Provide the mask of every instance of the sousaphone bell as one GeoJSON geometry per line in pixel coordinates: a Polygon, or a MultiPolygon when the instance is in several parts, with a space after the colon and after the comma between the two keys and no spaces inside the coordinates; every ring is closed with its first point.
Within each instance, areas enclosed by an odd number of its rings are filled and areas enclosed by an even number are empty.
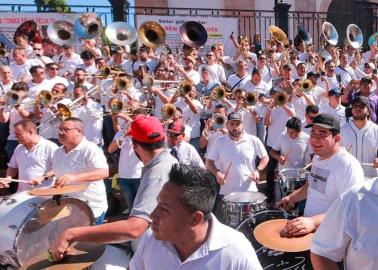
{"type": "Polygon", "coordinates": [[[183,43],[190,47],[195,47],[197,48],[202,46],[207,42],[207,38],[208,38],[207,32],[203,25],[197,22],[193,21],[187,21],[180,26],[180,36],[183,43]]]}
{"type": "Polygon", "coordinates": [[[322,33],[324,38],[326,42],[333,46],[336,46],[338,42],[338,34],[336,29],[332,24],[328,22],[324,22],[322,25],[322,33]]]}
{"type": "Polygon", "coordinates": [[[78,37],[82,39],[92,39],[99,35],[101,33],[102,29],[102,23],[101,19],[94,14],[92,13],[86,13],[82,15],[75,21],[74,26],[74,30],[78,37]]]}
{"type": "Polygon", "coordinates": [[[349,24],[347,28],[346,38],[348,43],[355,49],[358,49],[362,47],[363,43],[363,35],[361,30],[357,25],[353,24],[349,24]]]}
{"type": "Polygon", "coordinates": [[[158,23],[151,21],[147,21],[142,24],[138,29],[138,35],[141,42],[146,46],[150,48],[156,48],[165,43],[166,35],[166,33],[163,27],[163,26],[158,23]]]}
{"type": "Polygon", "coordinates": [[[17,44],[16,39],[17,37],[21,35],[25,35],[28,36],[29,41],[32,41],[35,37],[37,33],[37,23],[31,20],[27,21],[26,21],[19,26],[16,30],[13,39],[15,44],[17,44]]]}
{"type": "Polygon", "coordinates": [[[369,37],[368,41],[368,45],[371,46],[377,46],[378,42],[378,32],[377,32],[373,34],[369,37]]]}
{"type": "Polygon", "coordinates": [[[297,28],[298,33],[296,37],[294,39],[294,46],[296,47],[302,42],[304,42],[307,46],[312,44],[312,40],[313,41],[311,36],[302,26],[298,25],[297,28]]]}
{"type": "Polygon", "coordinates": [[[47,30],[47,34],[50,40],[54,43],[60,46],[66,45],[70,45],[72,43],[74,36],[73,24],[67,21],[60,20],[48,25],[47,30]]]}
{"type": "Polygon", "coordinates": [[[271,35],[272,40],[276,42],[280,43],[284,45],[288,45],[289,43],[289,41],[286,34],[283,30],[276,26],[272,25],[270,26],[269,27],[269,31],[271,35]]]}
{"type": "Polygon", "coordinates": [[[137,40],[137,34],[136,29],[127,23],[125,22],[113,22],[108,26],[106,27],[105,32],[106,37],[108,38],[110,42],[119,46],[125,46],[129,45],[133,43],[137,40]]]}

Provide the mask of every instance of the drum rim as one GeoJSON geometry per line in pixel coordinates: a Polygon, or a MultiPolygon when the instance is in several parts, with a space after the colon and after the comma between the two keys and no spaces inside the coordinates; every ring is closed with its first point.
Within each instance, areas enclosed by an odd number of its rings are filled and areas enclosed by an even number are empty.
{"type": "MultiPolygon", "coordinates": [[[[20,264],[22,265],[21,261],[19,261],[18,251],[17,244],[23,230],[26,225],[28,220],[41,208],[47,204],[51,203],[54,199],[53,200],[51,196],[49,199],[45,200],[39,204],[32,210],[27,214],[20,224],[22,225],[18,228],[17,227],[17,232],[15,238],[13,242],[13,250],[15,253],[20,264]]],[[[71,201],[78,202],[87,208],[88,212],[90,215],[90,221],[91,225],[93,225],[95,220],[94,215],[92,210],[86,202],[82,200],[76,198],[68,197],[64,197],[64,196],[59,199],[61,201],[73,202],[71,201]]]]}
{"type": "Polygon", "coordinates": [[[259,192],[251,191],[245,191],[241,192],[233,192],[223,197],[223,200],[227,203],[257,203],[257,202],[261,203],[265,201],[266,201],[267,197],[263,193],[259,192]],[[242,193],[257,194],[261,195],[259,199],[258,197],[257,200],[253,201],[246,201],[240,202],[242,201],[237,201],[227,200],[226,197],[229,197],[227,196],[238,194],[238,193],[242,193]]]}
{"type": "Polygon", "coordinates": [[[266,209],[258,212],[253,213],[250,213],[251,215],[240,223],[235,229],[235,230],[239,231],[244,224],[249,221],[250,221],[251,217],[253,217],[262,214],[267,213],[271,213],[273,212],[278,213],[282,213],[288,216],[288,217],[292,217],[295,218],[295,215],[292,214],[286,211],[277,209],[266,209]]]}

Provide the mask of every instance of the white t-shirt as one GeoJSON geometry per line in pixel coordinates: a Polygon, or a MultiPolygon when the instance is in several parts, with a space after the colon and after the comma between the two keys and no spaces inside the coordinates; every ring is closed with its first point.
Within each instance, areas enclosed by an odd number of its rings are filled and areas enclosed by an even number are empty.
{"type": "Polygon", "coordinates": [[[231,75],[230,75],[227,81],[227,82],[231,87],[233,90],[234,91],[237,89],[245,89],[245,84],[250,80],[250,76],[248,73],[243,77],[239,77],[236,73],[231,75]],[[238,84],[237,85],[237,86],[234,85],[238,84]]]}
{"type": "Polygon", "coordinates": [[[182,112],[183,120],[183,122],[191,128],[191,131],[190,138],[196,138],[200,137],[200,119],[201,111],[203,108],[203,106],[198,100],[192,99],[192,103],[197,107],[198,111],[198,113],[194,113],[190,108],[188,104],[185,101],[185,99],[180,97],[178,101],[176,103],[176,107],[181,108],[182,112]]]}
{"type": "Polygon", "coordinates": [[[63,84],[67,87],[69,86],[69,82],[68,81],[65,77],[57,76],[53,78],[47,78],[47,79],[51,86],[52,88],[55,84],[59,83],[62,83],[63,84]]]}
{"type": "MultiPolygon", "coordinates": [[[[174,147],[177,151],[178,159],[181,163],[188,165],[198,166],[203,168],[205,167],[203,162],[196,149],[190,144],[184,141],[181,141],[178,145],[174,147]]],[[[172,148],[170,148],[166,151],[170,152],[172,148]]]]}
{"type": "Polygon", "coordinates": [[[338,120],[339,120],[340,124],[341,125],[345,124],[346,120],[345,113],[345,108],[343,105],[339,105],[335,108],[332,108],[328,103],[321,106],[319,108],[319,113],[323,113],[332,115],[333,116],[338,120]]]}
{"type": "Polygon", "coordinates": [[[67,72],[73,73],[78,66],[83,63],[83,60],[81,59],[79,54],[75,53],[74,52],[70,58],[69,58],[62,54],[58,56],[54,56],[53,58],[54,62],[59,63],[63,63],[63,67],[60,69],[59,74],[62,75],[67,72]]]}
{"type": "Polygon", "coordinates": [[[24,78],[25,78],[28,80],[30,80],[32,78],[30,73],[29,71],[32,65],[31,64],[30,60],[27,60],[24,64],[20,65],[18,65],[14,62],[13,61],[10,65],[10,67],[12,74],[12,76],[15,81],[19,81],[24,78]]]}
{"type": "Polygon", "coordinates": [[[309,147],[309,135],[303,132],[299,134],[298,138],[292,139],[287,135],[287,131],[282,133],[278,139],[277,139],[272,147],[276,151],[280,151],[280,155],[286,157],[286,160],[284,165],[279,164],[279,170],[286,168],[302,168],[305,166],[306,160],[305,158],[309,147]]]}
{"type": "Polygon", "coordinates": [[[304,120],[305,118],[306,106],[307,108],[308,104],[304,96],[298,97],[297,95],[293,95],[292,98],[291,102],[293,105],[295,112],[296,118],[297,116],[300,120],[304,120]]]}
{"type": "Polygon", "coordinates": [[[200,76],[199,72],[195,70],[191,70],[188,72],[186,72],[187,76],[192,80],[194,85],[195,85],[199,84],[201,79],[200,76]]]}
{"type": "MultiPolygon", "coordinates": [[[[56,178],[66,174],[75,174],[89,171],[93,169],[108,169],[106,158],[102,150],[95,144],[83,138],[80,143],[73,149],[69,152],[67,154],[63,146],[56,150],[53,159],[53,167],[56,178]]],[[[106,211],[108,206],[106,192],[104,183],[101,178],[95,181],[78,182],[88,186],[86,190],[79,192],[71,193],[70,197],[76,198],[88,202],[88,204],[92,210],[96,218],[106,211]]]]}
{"type": "Polygon", "coordinates": [[[378,180],[376,178],[366,182],[363,186],[357,185],[342,195],[341,199],[336,200],[327,212],[325,218],[313,237],[311,252],[330,259],[336,262],[343,260],[345,270],[369,270],[378,269],[377,245],[378,241],[377,227],[378,221],[378,180]]]}
{"type": "MultiPolygon", "coordinates": [[[[364,163],[372,163],[377,158],[378,144],[378,126],[370,121],[363,127],[360,129],[357,128],[352,120],[348,121],[350,122],[344,124],[341,128],[341,143],[359,162],[364,163]]],[[[364,173],[366,177],[373,177],[378,176],[378,169],[376,169],[371,166],[362,166],[364,173]]]]}
{"type": "Polygon", "coordinates": [[[252,181],[249,177],[254,170],[255,172],[255,164],[256,156],[262,158],[268,156],[264,146],[260,140],[256,136],[250,135],[244,132],[241,139],[237,142],[231,139],[228,134],[220,137],[215,141],[208,154],[208,159],[214,161],[218,169],[223,173],[225,173],[230,163],[233,162],[227,178],[225,184],[221,186],[220,194],[227,195],[233,192],[240,191],[258,191],[257,188],[256,183],[252,181]]]}
{"type": "Polygon", "coordinates": [[[318,156],[314,156],[311,172],[309,175],[308,180],[309,185],[308,190],[306,206],[304,212],[304,216],[313,216],[325,213],[333,202],[340,197],[340,195],[355,184],[364,182],[364,174],[361,166],[357,159],[345,150],[345,148],[341,148],[338,152],[329,158],[321,161],[318,156]]]}
{"type": "Polygon", "coordinates": [[[335,73],[339,75],[340,75],[341,79],[341,83],[345,86],[347,86],[351,80],[356,80],[356,77],[353,68],[349,66],[342,68],[340,66],[336,66],[338,67],[335,67],[335,73]]]}
{"type": "Polygon", "coordinates": [[[262,79],[258,85],[253,84],[251,80],[250,80],[248,81],[247,81],[244,87],[244,88],[248,93],[253,92],[257,92],[258,94],[262,94],[266,95],[269,91],[267,83],[264,81],[262,79]]]}
{"type": "MultiPolygon", "coordinates": [[[[285,130],[287,121],[291,118],[287,113],[282,107],[275,107],[271,113],[271,118],[272,120],[268,128],[267,143],[268,146],[273,146],[275,141],[280,135],[285,130]]],[[[288,103],[287,105],[290,109],[294,109],[291,103],[288,103]]]]}
{"type": "Polygon", "coordinates": [[[254,249],[251,244],[243,234],[219,222],[214,215],[211,215],[211,223],[209,235],[205,242],[196,250],[182,263],[176,249],[170,242],[156,240],[153,236],[152,230],[148,229],[142,237],[139,243],[138,248],[129,265],[130,270],[180,269],[181,270],[193,270],[197,269],[206,270],[222,269],[233,270],[263,270],[258,260],[254,249]]]}
{"type": "MultiPolygon", "coordinates": [[[[139,158],[136,155],[133,149],[132,142],[131,138],[128,136],[126,136],[123,141],[121,148],[119,162],[118,171],[119,177],[124,178],[141,178],[141,176],[143,164],[139,158]]],[[[114,140],[118,139],[119,138],[124,134],[124,130],[122,128],[121,130],[117,132],[114,138],[114,140]]]]}
{"type": "MultiPolygon", "coordinates": [[[[154,111],[154,116],[161,120],[162,117],[161,111],[162,109],[164,104],[163,103],[158,95],[157,95],[155,96],[154,97],[154,104],[155,102],[154,111]]],[[[165,96],[170,99],[171,99],[174,94],[174,91],[168,90],[166,90],[162,89],[161,91],[163,94],[165,96]]]]}
{"type": "Polygon", "coordinates": [[[215,64],[210,65],[206,64],[203,64],[199,66],[198,70],[201,71],[203,67],[205,67],[209,70],[211,78],[210,81],[217,82],[221,82],[226,81],[225,71],[221,65],[215,63],[215,64]]]}
{"type": "MultiPolygon", "coordinates": [[[[339,88],[339,83],[337,79],[336,75],[335,75],[332,77],[325,76],[325,78],[327,81],[329,85],[329,90],[336,88],[339,88]]],[[[325,82],[321,81],[318,82],[318,83],[321,88],[326,89],[326,87],[325,82]]]]}
{"type": "Polygon", "coordinates": [[[84,69],[86,73],[93,75],[98,73],[98,70],[95,64],[93,63],[92,65],[88,66],[84,64],[81,64],[76,67],[79,68],[84,69]]]}
{"type": "MultiPolygon", "coordinates": [[[[52,164],[53,156],[55,152],[59,147],[54,143],[41,137],[40,136],[37,144],[29,151],[24,145],[20,144],[16,147],[13,155],[8,165],[10,167],[18,170],[18,175],[19,179],[25,180],[29,180],[37,178],[42,176],[52,169],[52,164]]],[[[20,192],[34,188],[26,183],[19,183],[18,190],[16,191],[20,192]]],[[[41,185],[46,186],[51,185],[51,181],[45,181],[41,185]]]]}
{"type": "Polygon", "coordinates": [[[51,92],[53,86],[52,81],[48,80],[49,79],[44,79],[42,82],[38,83],[31,81],[28,82],[29,89],[28,96],[33,99],[38,96],[38,95],[42,90],[46,90],[51,92]]]}
{"type": "MultiPolygon", "coordinates": [[[[10,130],[9,135],[7,139],[10,140],[16,140],[13,130],[13,125],[23,119],[15,108],[8,109],[10,108],[7,105],[4,109],[3,113],[5,114],[9,114],[9,126],[10,130]]],[[[33,113],[34,111],[34,107],[31,103],[32,100],[28,97],[24,99],[23,100],[20,106],[22,108],[23,108],[29,112],[33,113]]]]}

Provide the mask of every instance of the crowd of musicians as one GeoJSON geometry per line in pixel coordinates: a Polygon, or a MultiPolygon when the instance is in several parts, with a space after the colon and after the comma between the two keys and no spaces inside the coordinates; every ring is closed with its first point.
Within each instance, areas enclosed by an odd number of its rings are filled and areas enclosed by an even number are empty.
{"type": "MultiPolygon", "coordinates": [[[[225,55],[223,43],[212,44],[209,50],[185,43],[174,51],[167,46],[161,48],[99,45],[97,38],[60,46],[46,39],[32,41],[27,34],[20,33],[15,37],[16,45],[12,50],[2,47],[0,62],[0,114],[2,146],[9,160],[5,178],[27,180],[13,188],[19,193],[36,187],[54,185],[60,187],[77,183],[88,185],[87,189],[71,195],[88,203],[96,220],[96,226],[70,228],[51,244],[50,250],[55,261],[63,258],[69,245],[75,241],[111,243],[142,238],[130,264],[131,269],[262,269],[250,243],[243,235],[223,224],[222,200],[232,192],[258,191],[258,184],[266,174],[266,195],[269,206],[289,210],[305,199],[304,215],[288,222],[284,230],[288,235],[297,236],[316,231],[311,248],[312,263],[315,269],[338,269],[337,262],[343,261],[346,269],[377,269],[378,177],[378,46],[375,40],[365,52],[349,38],[340,48],[326,38],[323,49],[317,52],[302,28],[293,43],[286,41],[280,31],[272,29],[276,35],[266,45],[257,34],[253,39],[231,35],[229,40],[235,47],[236,55],[225,55]],[[112,189],[108,163],[118,163],[117,180],[128,206],[128,219],[104,224],[104,218],[108,207],[107,195],[112,189]],[[277,194],[277,171],[287,168],[301,169],[305,167],[311,170],[305,185],[283,198],[277,194]]],[[[12,188],[13,183],[3,178],[1,188],[12,188]]],[[[103,263],[108,267],[116,263],[113,257],[103,263]]]]}

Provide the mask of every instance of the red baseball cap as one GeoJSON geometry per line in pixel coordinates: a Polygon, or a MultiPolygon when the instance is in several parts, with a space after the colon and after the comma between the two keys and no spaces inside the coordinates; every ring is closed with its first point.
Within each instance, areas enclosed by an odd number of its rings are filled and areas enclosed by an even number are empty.
{"type": "Polygon", "coordinates": [[[167,129],[165,130],[168,132],[174,133],[177,134],[182,134],[184,132],[185,128],[185,127],[181,120],[177,120],[169,124],[167,129]]]}
{"type": "Polygon", "coordinates": [[[138,115],[134,120],[131,125],[130,131],[128,133],[135,141],[143,143],[155,143],[164,140],[164,132],[163,127],[160,121],[156,117],[142,115],[138,115]]]}

